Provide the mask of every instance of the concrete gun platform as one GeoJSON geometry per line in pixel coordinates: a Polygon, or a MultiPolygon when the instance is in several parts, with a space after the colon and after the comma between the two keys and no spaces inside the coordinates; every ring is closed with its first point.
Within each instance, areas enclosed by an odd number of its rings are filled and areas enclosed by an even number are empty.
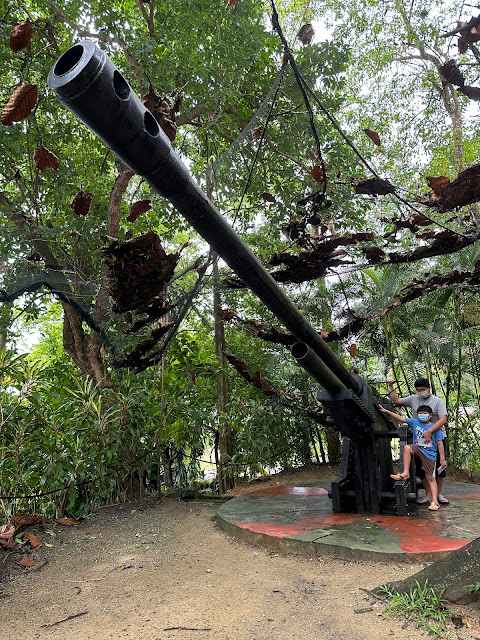
{"type": "Polygon", "coordinates": [[[220,506],[217,518],[220,527],[234,537],[278,552],[320,556],[330,554],[343,559],[358,560],[364,559],[384,561],[413,562],[434,561],[467,544],[478,537],[478,523],[480,519],[480,485],[445,481],[444,493],[451,503],[441,506],[438,512],[429,511],[426,505],[411,504],[409,516],[333,513],[328,493],[330,482],[321,482],[299,486],[289,485],[261,488],[234,498],[220,506]]]}

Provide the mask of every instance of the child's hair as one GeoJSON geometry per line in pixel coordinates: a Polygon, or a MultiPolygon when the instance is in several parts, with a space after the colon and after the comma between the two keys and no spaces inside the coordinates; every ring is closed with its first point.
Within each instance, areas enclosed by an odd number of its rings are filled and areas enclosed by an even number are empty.
{"type": "Polygon", "coordinates": [[[426,412],[432,415],[432,409],[430,406],[426,405],[420,405],[417,410],[417,414],[420,412],[424,413],[426,412]]]}

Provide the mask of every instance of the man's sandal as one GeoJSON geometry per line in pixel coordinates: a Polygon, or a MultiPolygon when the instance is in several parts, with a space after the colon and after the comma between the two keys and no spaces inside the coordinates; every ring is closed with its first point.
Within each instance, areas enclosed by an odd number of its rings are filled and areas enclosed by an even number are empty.
{"type": "Polygon", "coordinates": [[[438,502],[441,504],[449,504],[449,500],[442,495],[439,495],[438,498],[438,502]]]}
{"type": "Polygon", "coordinates": [[[423,497],[416,500],[417,504],[423,505],[426,504],[430,504],[431,502],[431,500],[427,497],[423,497]]]}
{"type": "Polygon", "coordinates": [[[439,510],[439,505],[435,503],[431,503],[428,507],[428,510],[436,511],[439,510]]]}

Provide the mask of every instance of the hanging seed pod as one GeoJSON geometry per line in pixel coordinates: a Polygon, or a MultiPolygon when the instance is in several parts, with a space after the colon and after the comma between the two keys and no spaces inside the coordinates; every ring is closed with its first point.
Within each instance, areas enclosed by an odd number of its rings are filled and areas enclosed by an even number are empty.
{"type": "Polygon", "coordinates": [[[264,201],[265,200],[267,202],[274,203],[276,202],[276,198],[271,193],[267,192],[263,192],[261,195],[264,201]]]}
{"type": "Polygon", "coordinates": [[[38,90],[36,85],[26,84],[22,84],[17,86],[11,95],[7,104],[2,110],[0,118],[2,124],[9,126],[16,122],[20,121],[26,118],[35,106],[37,100],[38,90]]]}
{"type": "Polygon", "coordinates": [[[129,216],[127,218],[128,221],[133,223],[137,220],[139,216],[152,208],[150,200],[146,199],[147,200],[141,200],[136,202],[131,205],[130,210],[129,216]]]}
{"type": "Polygon", "coordinates": [[[301,42],[305,45],[310,44],[315,34],[315,30],[313,29],[312,24],[309,23],[302,26],[297,34],[297,36],[301,42]]]}
{"type": "Polygon", "coordinates": [[[42,171],[49,169],[58,169],[60,162],[58,157],[54,153],[50,151],[46,148],[41,145],[34,148],[34,160],[36,168],[42,171]]]}
{"type": "Polygon", "coordinates": [[[89,212],[94,195],[91,193],[86,193],[81,189],[73,198],[70,204],[74,214],[80,216],[86,216],[89,212]]]}
{"type": "Polygon", "coordinates": [[[10,47],[15,53],[27,47],[30,43],[33,37],[34,33],[34,28],[32,24],[28,18],[25,21],[21,23],[14,27],[10,34],[10,47]]]}
{"type": "Polygon", "coordinates": [[[375,145],[380,146],[381,144],[380,136],[379,136],[378,132],[368,128],[364,129],[363,128],[364,133],[370,138],[375,145]]]}
{"type": "Polygon", "coordinates": [[[252,129],[251,133],[252,139],[256,141],[260,139],[262,135],[263,127],[264,126],[260,125],[252,129]]]}

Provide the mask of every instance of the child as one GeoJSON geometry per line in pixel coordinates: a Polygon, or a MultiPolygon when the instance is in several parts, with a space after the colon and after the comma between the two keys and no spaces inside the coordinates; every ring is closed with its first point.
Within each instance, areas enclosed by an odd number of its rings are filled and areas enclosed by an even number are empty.
{"type": "Polygon", "coordinates": [[[412,456],[419,460],[424,471],[432,496],[432,500],[428,509],[434,511],[439,510],[437,486],[435,478],[437,451],[437,445],[440,458],[440,464],[446,466],[445,455],[443,443],[443,434],[441,430],[432,432],[431,440],[427,443],[423,436],[424,432],[432,426],[432,411],[430,407],[426,405],[419,405],[416,419],[406,418],[400,415],[390,411],[379,405],[382,412],[389,414],[394,418],[402,422],[406,422],[413,430],[413,445],[404,445],[403,452],[403,472],[400,474],[392,474],[391,477],[395,480],[405,480],[410,477],[409,472],[410,464],[412,456]]]}

